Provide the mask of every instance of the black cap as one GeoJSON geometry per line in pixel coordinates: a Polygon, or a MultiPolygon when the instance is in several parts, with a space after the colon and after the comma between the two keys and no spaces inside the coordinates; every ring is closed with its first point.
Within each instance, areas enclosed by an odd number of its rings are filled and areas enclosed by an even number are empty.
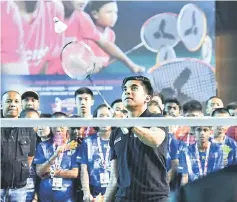
{"type": "Polygon", "coordinates": [[[21,96],[22,100],[23,100],[28,97],[32,97],[37,100],[39,100],[39,96],[38,93],[37,93],[34,91],[28,91],[24,92],[21,96]]]}

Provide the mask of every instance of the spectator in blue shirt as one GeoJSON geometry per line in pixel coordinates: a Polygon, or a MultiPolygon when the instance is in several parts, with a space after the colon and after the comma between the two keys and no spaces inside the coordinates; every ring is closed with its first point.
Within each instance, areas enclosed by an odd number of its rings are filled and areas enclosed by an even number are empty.
{"type": "MultiPolygon", "coordinates": [[[[112,129],[109,125],[108,127],[104,127],[96,128],[97,133],[84,139],[79,149],[77,159],[78,163],[80,163],[81,167],[81,179],[84,196],[83,199],[85,201],[89,201],[94,199],[98,199],[103,196],[105,192],[109,182],[110,174],[110,166],[111,168],[109,157],[110,153],[109,140],[112,129]]],[[[106,105],[102,104],[95,110],[94,117],[101,118],[109,118],[112,116],[110,111],[106,105]]]]}
{"type": "MultiPolygon", "coordinates": [[[[227,136],[226,135],[228,128],[228,126],[215,126],[217,127],[213,127],[214,136],[212,140],[211,141],[215,143],[219,144],[223,152],[223,167],[225,167],[229,165],[237,164],[237,143],[231,138],[227,136]]],[[[227,109],[223,108],[218,108],[214,110],[212,114],[213,117],[230,117],[230,115],[227,109]]]]}
{"type": "MultiPolygon", "coordinates": [[[[36,150],[36,154],[33,163],[36,164],[36,170],[37,174],[41,179],[39,189],[39,200],[42,202],[75,202],[74,195],[75,193],[73,180],[78,177],[78,165],[76,162],[76,157],[75,150],[67,145],[69,135],[68,131],[68,127],[53,127],[52,130],[53,138],[44,142],[39,143],[36,150]]],[[[52,117],[57,118],[65,118],[68,116],[66,114],[59,112],[55,112],[52,117]]]]}
{"type": "Polygon", "coordinates": [[[219,145],[214,143],[209,142],[209,138],[211,134],[211,127],[205,127],[207,126],[198,127],[200,126],[194,128],[194,130],[197,142],[189,146],[184,150],[181,151],[180,156],[180,167],[182,170],[183,176],[182,180],[182,184],[187,184],[185,183],[190,182],[202,177],[214,171],[218,170],[222,168],[222,163],[223,157],[222,152],[219,145]]]}

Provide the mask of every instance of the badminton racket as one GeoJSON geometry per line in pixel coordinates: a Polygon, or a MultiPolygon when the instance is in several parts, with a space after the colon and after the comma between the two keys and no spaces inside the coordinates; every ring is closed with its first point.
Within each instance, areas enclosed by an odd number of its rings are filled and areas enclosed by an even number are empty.
{"type": "MultiPolygon", "coordinates": [[[[63,48],[61,54],[61,60],[62,66],[65,72],[70,78],[80,80],[88,79],[90,82],[94,87],[98,94],[109,109],[114,113],[114,112],[111,106],[110,106],[93,81],[90,75],[97,71],[96,69],[95,60],[96,62],[96,57],[94,53],[90,47],[82,41],[74,41],[67,43],[63,48]]],[[[128,134],[128,129],[126,128],[121,128],[124,134],[128,134]]]]}
{"type": "MultiPolygon", "coordinates": [[[[177,29],[177,23],[178,15],[175,13],[160,13],[148,19],[142,26],[140,31],[140,35],[141,43],[140,43],[132,48],[125,52],[126,55],[131,53],[136,50],[144,46],[149,51],[157,53],[161,47],[165,46],[169,46],[173,47],[177,45],[179,43],[180,39],[177,29]]],[[[109,65],[115,62],[116,60],[117,59],[113,59],[107,64],[109,65]]]]}
{"type": "Polygon", "coordinates": [[[205,102],[209,97],[216,95],[216,86],[215,69],[209,64],[204,62],[204,61],[192,58],[181,58],[165,62],[152,69],[149,73],[153,84],[154,90],[161,93],[166,97],[176,97],[183,103],[192,99],[197,100],[201,102],[205,102]]]}
{"type": "Polygon", "coordinates": [[[190,3],[183,6],[183,7],[180,11],[178,17],[177,24],[177,28],[180,38],[184,45],[188,50],[193,52],[198,50],[201,46],[206,36],[207,32],[207,20],[204,12],[197,6],[194,4],[190,3]]]}

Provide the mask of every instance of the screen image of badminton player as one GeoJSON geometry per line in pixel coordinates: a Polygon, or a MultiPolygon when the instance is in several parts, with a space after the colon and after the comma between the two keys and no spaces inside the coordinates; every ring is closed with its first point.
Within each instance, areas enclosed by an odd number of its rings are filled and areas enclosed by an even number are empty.
{"type": "Polygon", "coordinates": [[[1,23],[4,29],[1,29],[1,55],[2,73],[7,74],[20,74],[27,75],[44,74],[47,66],[47,62],[59,57],[62,45],[63,45],[63,35],[56,34],[54,30],[54,24],[53,20],[49,20],[56,16],[63,20],[64,14],[64,8],[60,1],[52,1],[48,2],[44,1],[1,1],[1,23]]]}
{"type": "MultiPolygon", "coordinates": [[[[155,16],[159,26],[155,27],[151,26],[152,30],[162,43],[171,43],[168,47],[174,51],[177,58],[174,62],[166,61],[168,63],[153,71],[147,76],[152,77],[156,80],[154,87],[156,92],[164,94],[165,98],[174,96],[178,93],[178,99],[182,104],[190,99],[194,99],[202,102],[210,97],[210,91],[216,93],[214,86],[215,82],[215,75],[211,72],[206,71],[209,65],[215,68],[215,51],[212,51],[212,59],[210,64],[203,63],[201,55],[201,49],[194,52],[188,51],[181,40],[176,45],[176,40],[164,40],[160,36],[171,34],[177,38],[177,35],[172,32],[175,26],[171,26],[175,20],[175,15],[177,19],[181,10],[188,2],[170,2],[168,7],[167,2],[157,1],[119,1],[98,6],[99,10],[93,8],[94,12],[90,12],[92,4],[86,2],[78,1],[77,9],[68,1],[62,1],[64,8],[64,17],[56,16],[59,20],[69,26],[63,34],[65,38],[64,44],[72,40],[81,39],[81,36],[88,36],[91,38],[83,41],[92,43],[98,48],[98,52],[94,50],[94,54],[99,57],[104,58],[103,54],[106,53],[106,62],[109,58],[113,60],[95,41],[99,39],[103,34],[98,30],[98,25],[103,24],[101,14],[105,14],[104,10],[107,5],[117,5],[117,21],[114,26],[110,27],[115,21],[116,17],[110,25],[104,30],[112,30],[116,35],[114,40],[111,33],[111,44],[115,39],[115,44],[125,53],[141,43],[141,29],[147,20],[155,16]],[[201,74],[206,77],[212,73],[212,83],[208,78],[200,87],[197,85],[202,77],[196,75],[197,72],[191,71],[195,68],[185,68],[191,66],[196,65],[195,69],[201,69],[201,74]],[[100,13],[99,21],[96,23],[94,18],[100,13]],[[80,27],[85,27],[85,33],[82,33],[80,27]],[[182,61],[175,63],[178,58],[184,59],[182,61]],[[198,60],[188,60],[189,58],[198,60]],[[189,85],[191,81],[194,85],[189,85]],[[161,26],[162,31],[158,30],[161,26]],[[79,11],[80,7],[83,12],[79,11]],[[76,23],[76,26],[71,26],[76,23]]],[[[45,69],[33,75],[10,77],[8,73],[4,79],[2,76],[3,84],[3,89],[7,90],[13,87],[23,91],[34,88],[41,96],[41,108],[42,112],[52,112],[52,104],[55,104],[55,100],[61,99],[63,104],[62,110],[70,114],[76,114],[76,106],[74,105],[69,109],[67,105],[69,99],[74,101],[73,95],[75,90],[84,85],[90,87],[90,83],[77,81],[67,76],[63,70],[60,59],[56,60],[52,57],[45,69]]],[[[24,65],[16,63],[25,51],[20,51],[21,46],[17,42],[21,38],[14,36],[17,31],[10,31],[12,26],[16,28],[22,24],[6,23],[8,21],[18,22],[19,18],[6,19],[6,16],[17,15],[19,10],[14,1],[2,1],[1,5],[6,5],[4,10],[2,6],[2,23],[6,28],[1,30],[2,34],[2,39],[1,63],[8,66],[13,62],[13,68],[3,68],[14,74],[23,74],[24,65]],[[3,33],[7,28],[8,32],[3,33]],[[11,38],[11,40],[4,40],[4,39],[11,38]],[[10,58],[9,62],[5,61],[10,58]]],[[[97,73],[90,75],[98,87],[102,89],[102,93],[106,98],[109,104],[116,99],[118,94],[121,93],[120,82],[126,76],[133,75],[129,68],[118,60],[111,64],[97,73]]],[[[142,44],[141,47],[131,52],[127,56],[135,63],[144,66],[148,69],[156,65],[157,53],[150,51],[142,44]]],[[[212,19],[215,19],[215,5],[214,1],[203,2],[193,2],[200,10],[202,10],[207,19],[208,35],[214,45],[215,43],[215,24],[212,19]]],[[[35,29],[39,37],[34,42],[38,44],[43,29],[35,29]]],[[[101,98],[95,93],[95,103],[102,103],[101,98]]],[[[170,58],[169,54],[165,53],[158,58],[163,61],[165,57],[170,58]]],[[[52,1],[44,2],[44,6],[53,6],[52,1]]],[[[56,37],[61,36],[61,34],[56,34],[52,25],[52,30],[56,37]]],[[[192,20],[188,21],[188,25],[192,25],[192,20]]],[[[47,32],[48,38],[51,32],[47,32]]],[[[33,55],[37,55],[36,50],[33,55]]],[[[48,26],[46,30],[50,30],[48,26]]],[[[47,52],[51,54],[51,50],[47,52]]],[[[27,61],[23,59],[20,61],[27,61]]]]}
{"type": "MultiPolygon", "coordinates": [[[[74,40],[80,41],[82,40],[88,44],[91,48],[97,57],[96,64],[96,71],[100,71],[101,68],[108,62],[109,58],[107,53],[112,56],[116,58],[125,64],[132,72],[137,73],[144,71],[144,67],[140,66],[136,64],[131,60],[114,44],[114,40],[115,36],[109,26],[113,26],[117,20],[117,6],[116,1],[94,1],[90,2],[90,10],[91,16],[83,11],[84,5],[89,1],[79,1],[79,3],[75,1],[70,2],[64,2],[65,9],[70,6],[71,11],[70,12],[70,17],[64,21],[68,24],[68,28],[65,33],[67,42],[71,40],[76,41],[74,40]],[[93,23],[92,17],[95,21],[93,23]]],[[[48,68],[55,67],[55,63],[54,63],[48,68]]],[[[52,69],[48,71],[52,73],[52,69]]],[[[68,12],[67,10],[64,12],[68,12]]]]}

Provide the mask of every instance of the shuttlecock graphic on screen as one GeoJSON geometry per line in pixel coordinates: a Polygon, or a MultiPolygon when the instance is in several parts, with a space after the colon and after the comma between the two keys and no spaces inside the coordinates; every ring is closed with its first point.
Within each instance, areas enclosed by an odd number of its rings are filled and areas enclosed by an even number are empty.
{"type": "Polygon", "coordinates": [[[59,34],[60,33],[64,32],[68,27],[65,23],[62,22],[56,17],[53,18],[54,22],[54,28],[55,32],[59,34]]]}

